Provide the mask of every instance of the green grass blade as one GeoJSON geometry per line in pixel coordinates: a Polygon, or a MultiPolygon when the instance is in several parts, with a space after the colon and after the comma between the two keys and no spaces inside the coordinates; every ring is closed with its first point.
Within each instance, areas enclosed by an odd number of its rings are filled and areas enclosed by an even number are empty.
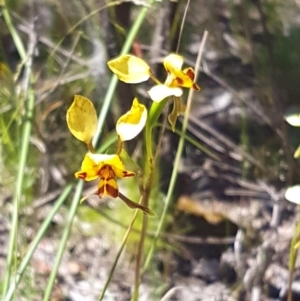
{"type": "MultiPolygon", "coordinates": [[[[220,161],[220,158],[216,156],[216,155],[201,144],[195,139],[191,137],[187,134],[182,134],[180,130],[175,129],[174,133],[182,137],[188,142],[195,146],[196,148],[204,153],[213,159],[217,161],[220,161]]],[[[158,127],[162,127],[164,125],[160,123],[156,123],[158,127]]],[[[170,126],[166,126],[166,129],[172,131],[172,128],[170,126]]]]}
{"type": "Polygon", "coordinates": [[[8,248],[7,263],[7,267],[4,282],[3,290],[2,295],[5,296],[10,282],[10,278],[14,255],[15,253],[15,247],[17,239],[19,213],[20,199],[22,195],[22,189],[27,159],[29,147],[29,140],[32,128],[32,120],[34,108],[35,98],[34,92],[30,88],[29,92],[27,104],[27,108],[23,128],[22,140],[21,145],[21,150],[19,162],[19,166],[16,184],[16,188],[13,200],[13,205],[12,222],[9,241],[8,248]]]}
{"type": "Polygon", "coordinates": [[[10,17],[7,7],[4,0],[3,0],[4,4],[2,7],[2,14],[6,24],[9,30],[11,36],[14,42],[14,44],[23,62],[26,60],[26,55],[27,57],[26,51],[21,38],[19,34],[15,28],[10,17]]]}
{"type": "Polygon", "coordinates": [[[119,259],[122,253],[125,246],[130,233],[132,229],[138,213],[139,211],[140,210],[135,210],[135,212],[131,222],[124,236],[120,247],[118,251],[112,267],[107,280],[105,284],[102,292],[98,300],[101,301],[103,300],[104,296],[113,275],[115,269],[117,265],[119,259]]]}
{"type": "MultiPolygon", "coordinates": [[[[26,106],[27,105],[25,116],[25,120],[23,124],[23,138],[21,144],[21,151],[19,161],[19,166],[16,184],[16,188],[13,200],[13,205],[12,222],[9,240],[8,249],[6,270],[3,287],[2,295],[5,296],[10,282],[12,265],[15,252],[14,252],[17,239],[18,220],[19,210],[19,206],[20,198],[22,193],[23,179],[27,158],[28,151],[29,147],[29,139],[32,127],[32,120],[34,104],[35,100],[34,93],[31,89],[28,95],[26,106]]],[[[26,60],[26,51],[21,39],[12,22],[4,1],[3,0],[2,13],[5,21],[11,36],[13,40],[21,58],[23,62],[26,60]]]]}
{"type": "MultiPolygon", "coordinates": [[[[159,236],[163,228],[163,225],[165,221],[166,216],[171,200],[175,186],[177,178],[179,165],[182,154],[185,141],[186,130],[187,128],[190,111],[192,98],[194,91],[190,90],[188,98],[186,111],[184,117],[179,143],[177,149],[176,156],[174,162],[174,166],[172,172],[170,183],[167,194],[162,214],[159,221],[155,235],[151,245],[144,265],[144,269],[147,269],[151,261],[155,246],[159,236]]],[[[205,32],[200,47],[197,59],[195,73],[197,75],[200,64],[201,59],[204,45],[207,37],[207,32],[205,32]]]]}
{"type": "Polygon", "coordinates": [[[61,239],[60,244],[55,261],[54,265],[47,284],[44,295],[43,300],[49,300],[50,298],[53,286],[62,258],[69,236],[73,222],[76,211],[82,194],[82,190],[84,182],[80,180],[77,184],[75,193],[70,209],[69,214],[65,228],[61,239]]]}
{"type": "Polygon", "coordinates": [[[68,184],[65,188],[61,195],[56,202],[51,211],[40,227],[34,239],[31,243],[28,249],[26,254],[22,260],[17,271],[17,275],[10,285],[7,293],[3,301],[10,301],[15,291],[17,286],[21,280],[26,268],[28,265],[31,258],[39,243],[44,236],[47,229],[51,223],[55,215],[64,202],[67,197],[70,193],[72,188],[73,188],[73,184],[68,184]]]}

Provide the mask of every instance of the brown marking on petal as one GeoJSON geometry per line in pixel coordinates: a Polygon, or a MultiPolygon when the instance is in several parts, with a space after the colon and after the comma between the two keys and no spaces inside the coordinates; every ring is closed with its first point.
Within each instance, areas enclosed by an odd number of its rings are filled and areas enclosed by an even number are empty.
{"type": "Polygon", "coordinates": [[[197,91],[201,90],[200,89],[200,87],[195,83],[193,83],[193,89],[197,91]]]}
{"type": "Polygon", "coordinates": [[[186,75],[193,81],[195,77],[195,74],[192,68],[188,68],[186,71],[186,75]]]}
{"type": "Polygon", "coordinates": [[[76,177],[80,179],[85,180],[87,176],[87,173],[85,172],[80,172],[82,173],[78,173],[77,172],[76,177]]]}
{"type": "Polygon", "coordinates": [[[104,165],[100,170],[98,174],[99,174],[100,180],[98,188],[98,194],[101,199],[104,195],[108,195],[115,198],[118,197],[119,192],[118,191],[118,186],[116,181],[114,172],[110,165],[104,165]]]}
{"type": "Polygon", "coordinates": [[[111,167],[110,165],[104,165],[98,172],[99,177],[102,178],[108,179],[109,178],[114,178],[115,176],[114,172],[111,167]]]}
{"type": "Polygon", "coordinates": [[[135,175],[135,173],[127,171],[123,171],[123,177],[130,177],[135,175]]]}
{"type": "Polygon", "coordinates": [[[102,182],[100,187],[99,185],[98,194],[99,198],[101,198],[106,195],[110,196],[114,198],[118,197],[119,194],[118,189],[115,185],[114,186],[115,180],[112,184],[111,182],[112,185],[105,180],[102,182]]]}
{"type": "Polygon", "coordinates": [[[177,77],[175,80],[178,84],[178,85],[182,86],[184,82],[181,78],[177,77]]]}
{"type": "Polygon", "coordinates": [[[105,185],[103,184],[99,187],[98,191],[98,195],[100,199],[105,195],[105,185]]]}
{"type": "Polygon", "coordinates": [[[105,185],[105,189],[107,194],[108,195],[112,197],[117,198],[119,194],[118,189],[117,189],[109,184],[108,183],[105,185]]]}

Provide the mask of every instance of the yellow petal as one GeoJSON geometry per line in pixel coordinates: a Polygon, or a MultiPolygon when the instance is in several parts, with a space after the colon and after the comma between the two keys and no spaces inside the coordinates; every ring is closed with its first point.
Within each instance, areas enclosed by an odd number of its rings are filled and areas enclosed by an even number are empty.
{"type": "Polygon", "coordinates": [[[183,64],[183,57],[177,54],[169,54],[168,56],[164,58],[163,63],[165,68],[167,72],[172,73],[174,72],[171,72],[175,69],[181,69],[183,64]]]}
{"type": "Polygon", "coordinates": [[[170,54],[164,59],[163,63],[165,68],[168,73],[168,76],[165,82],[165,85],[172,87],[182,87],[191,88],[195,90],[200,90],[199,86],[195,83],[194,82],[194,76],[195,78],[194,70],[191,68],[187,68],[183,70],[181,70],[183,63],[183,57],[176,54],[170,54]]]}
{"type": "Polygon", "coordinates": [[[103,159],[102,157],[103,155],[87,153],[84,158],[81,166],[81,170],[75,173],[75,177],[86,181],[91,181],[96,179],[100,176],[98,174],[99,170],[103,167],[102,161],[103,163],[103,159]]]}
{"type": "Polygon", "coordinates": [[[130,140],[137,136],[141,131],[144,127],[147,119],[147,110],[145,106],[139,103],[137,98],[136,97],[133,101],[131,109],[127,113],[120,117],[118,121],[117,120],[116,129],[117,133],[121,140],[124,141],[130,140]]]}
{"type": "Polygon", "coordinates": [[[125,169],[121,169],[116,166],[117,165],[113,165],[111,166],[116,176],[120,178],[130,177],[135,176],[135,173],[130,171],[126,171],[125,169]]]}
{"type": "Polygon", "coordinates": [[[149,79],[151,73],[149,65],[141,59],[132,55],[123,55],[108,62],[108,66],[111,70],[120,80],[124,82],[133,84],[143,82],[149,79]]]}
{"type": "Polygon", "coordinates": [[[294,154],[294,158],[300,158],[300,145],[299,145],[294,154]]]}
{"type": "Polygon", "coordinates": [[[105,164],[106,165],[110,165],[113,163],[119,168],[124,169],[124,167],[117,155],[99,154],[87,153],[85,156],[81,166],[81,170],[75,174],[76,177],[82,179],[86,181],[90,181],[94,180],[99,177],[99,172],[105,164]]]}
{"type": "Polygon", "coordinates": [[[156,85],[149,90],[148,93],[151,99],[155,102],[159,102],[166,98],[170,96],[174,96],[179,97],[182,95],[182,90],[178,87],[169,87],[165,85],[156,85]]]}
{"type": "Polygon", "coordinates": [[[198,91],[200,90],[200,87],[193,81],[195,76],[194,71],[192,68],[186,68],[186,69],[182,71],[180,70],[176,72],[176,78],[175,76],[173,83],[172,82],[171,86],[178,86],[182,87],[191,88],[198,91]]]}
{"type": "Polygon", "coordinates": [[[114,173],[116,177],[122,178],[126,177],[135,176],[134,172],[126,171],[124,166],[118,155],[112,154],[113,155],[105,154],[101,154],[87,153],[84,158],[82,163],[81,170],[75,173],[75,176],[86,181],[90,181],[94,180],[99,177],[101,173],[101,169],[106,165],[110,166],[114,173]]]}
{"type": "Polygon", "coordinates": [[[72,134],[79,140],[89,145],[93,137],[97,128],[97,116],[96,111],[92,102],[87,98],[79,95],[75,95],[74,100],[67,112],[67,117],[66,115],[68,127],[72,134]]]}
{"type": "Polygon", "coordinates": [[[100,166],[101,164],[101,168],[104,165],[109,165],[112,169],[117,178],[118,177],[121,178],[133,176],[135,175],[134,172],[128,171],[126,171],[124,166],[118,155],[113,154],[113,155],[92,154],[91,154],[94,158],[95,162],[100,166]]]}
{"type": "Polygon", "coordinates": [[[119,192],[118,191],[118,187],[117,183],[115,179],[115,175],[111,167],[107,165],[104,165],[99,173],[99,175],[101,178],[98,185],[98,196],[101,198],[106,195],[108,195],[115,198],[118,197],[119,192]]]}
{"type": "Polygon", "coordinates": [[[191,88],[198,91],[200,90],[200,87],[193,81],[194,77],[194,72],[192,68],[188,68],[183,71],[181,70],[176,70],[174,69],[172,74],[170,73],[167,78],[164,84],[170,87],[180,87],[191,88]]]}

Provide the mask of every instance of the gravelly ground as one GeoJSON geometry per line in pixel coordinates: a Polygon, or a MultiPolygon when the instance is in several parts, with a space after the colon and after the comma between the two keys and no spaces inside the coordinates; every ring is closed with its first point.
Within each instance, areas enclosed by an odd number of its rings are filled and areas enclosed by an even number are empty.
{"type": "MultiPolygon", "coordinates": [[[[299,8],[293,2],[281,7],[274,5],[275,25],[270,20],[265,30],[259,5],[236,3],[231,5],[226,1],[212,2],[192,1],[187,20],[186,34],[191,40],[185,44],[188,65],[193,65],[203,31],[208,28],[209,32],[199,83],[202,89],[195,99],[189,125],[189,132],[217,158],[212,158],[188,143],[185,148],[185,155],[182,160],[174,210],[174,220],[163,235],[163,239],[174,247],[173,251],[162,250],[156,251],[153,269],[144,275],[140,300],[158,300],[164,295],[164,300],[208,300],[252,300],[286,300],[288,280],[289,245],[299,216],[297,207],[284,199],[285,188],[295,180],[297,173],[290,170],[299,168],[295,162],[291,165],[284,144],[289,138],[280,121],[285,111],[294,104],[292,100],[295,92],[291,92],[276,81],[285,77],[287,71],[275,66],[278,78],[264,77],[268,73],[259,69],[262,48],[267,46],[266,36],[270,35],[278,47],[276,21],[280,25],[284,43],[296,46],[289,40],[296,37],[291,33],[299,30],[299,8]],[[268,97],[279,90],[281,97],[280,106],[273,105],[268,97]],[[246,118],[246,133],[248,142],[243,140],[241,127],[246,118]],[[180,233],[180,228],[191,229],[180,233]],[[283,140],[281,134],[287,135],[283,140]]],[[[74,231],[63,260],[53,294],[54,300],[87,301],[97,300],[107,278],[117,251],[118,243],[112,241],[103,228],[94,235],[87,235],[79,231],[74,231]]],[[[34,275],[32,286],[36,296],[34,300],[40,300],[47,277],[51,271],[59,242],[59,234],[64,223],[65,211],[58,214],[53,222],[53,233],[42,240],[31,262],[30,275],[34,275]]],[[[104,300],[129,300],[134,277],[134,254],[126,250],[120,261],[104,300]]],[[[37,223],[41,223],[51,206],[51,201],[55,199],[56,187],[63,187],[69,176],[64,173],[65,165],[50,160],[52,182],[46,190],[47,194],[54,193],[45,204],[40,203],[21,214],[23,218],[29,220],[34,216],[37,223]]],[[[0,216],[0,279],[5,266],[5,248],[7,241],[10,194],[1,186],[1,203],[4,209],[0,216]]],[[[173,153],[178,139],[172,135],[167,134],[163,158],[169,167],[161,171],[166,184],[172,167],[173,153]]],[[[294,300],[300,300],[300,269],[297,261],[294,281],[292,287],[294,300]]],[[[21,242],[31,241],[37,226],[29,223],[29,227],[22,234],[21,242]]],[[[28,300],[27,296],[22,294],[27,284],[21,284],[19,300],[28,300]]],[[[283,65],[288,63],[283,58],[283,65]]]]}

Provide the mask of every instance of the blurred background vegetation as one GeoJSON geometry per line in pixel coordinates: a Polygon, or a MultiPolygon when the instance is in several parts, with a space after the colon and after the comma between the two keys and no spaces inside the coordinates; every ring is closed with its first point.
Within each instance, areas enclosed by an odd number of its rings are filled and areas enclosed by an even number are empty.
{"type": "MultiPolygon", "coordinates": [[[[141,300],[158,300],[172,288],[184,287],[172,294],[172,300],[213,300],[213,296],[225,296],[223,300],[253,300],[254,288],[259,288],[260,300],[285,300],[288,278],[288,260],[289,246],[298,214],[296,207],[284,200],[284,189],[299,182],[300,174],[299,162],[292,157],[299,142],[299,131],[285,123],[284,114],[299,109],[300,84],[300,4],[298,0],[221,0],[190,0],[178,52],[184,56],[186,65],[194,66],[204,30],[209,32],[198,81],[201,91],[195,95],[182,162],[175,193],[151,267],[143,279],[141,300]],[[258,261],[262,253],[265,257],[261,265],[258,261]],[[242,248],[238,248],[242,236],[242,248]]],[[[20,200],[17,265],[65,186],[74,181],[74,172],[78,170],[85,152],[85,146],[72,136],[66,126],[66,112],[76,94],[84,95],[93,101],[97,110],[101,110],[111,75],[106,65],[107,61],[119,54],[129,30],[146,1],[59,0],[10,0],[0,4],[1,9],[7,9],[13,24],[26,49],[26,61],[22,60],[4,15],[0,19],[0,255],[0,281],[5,273],[5,261],[12,208],[12,201],[16,185],[28,89],[33,89],[35,97],[29,148],[20,200]],[[27,62],[31,59],[32,85],[28,85],[27,62]]],[[[97,300],[116,254],[117,248],[132,217],[132,211],[119,201],[92,197],[78,208],[72,231],[51,300],[97,300]]],[[[180,28],[187,1],[164,1],[154,1],[130,51],[149,62],[160,80],[165,76],[160,62],[165,54],[176,51],[180,35],[180,28]]],[[[50,227],[39,245],[16,293],[16,300],[41,300],[46,280],[51,270],[71,202],[69,198],[53,219],[50,227]]],[[[141,221],[138,221],[131,236],[107,294],[107,300],[130,300],[135,254],[141,221]]],[[[161,155],[151,208],[160,216],[168,186],[179,135],[167,129],[162,141],[161,155]]],[[[135,95],[147,105],[151,102],[147,96],[148,83],[134,87],[119,82],[98,146],[106,142],[111,137],[116,119],[129,109],[135,95]]],[[[127,145],[128,152],[142,165],[143,160],[142,137],[127,145]]],[[[124,188],[137,202],[138,192],[136,183],[130,179],[124,188]]],[[[152,239],[158,220],[151,218],[148,242],[152,239]]],[[[84,196],[96,187],[94,183],[85,186],[84,196]]],[[[300,298],[300,290],[293,288],[294,298],[300,298]]],[[[296,283],[300,274],[296,268],[296,283]]]]}

